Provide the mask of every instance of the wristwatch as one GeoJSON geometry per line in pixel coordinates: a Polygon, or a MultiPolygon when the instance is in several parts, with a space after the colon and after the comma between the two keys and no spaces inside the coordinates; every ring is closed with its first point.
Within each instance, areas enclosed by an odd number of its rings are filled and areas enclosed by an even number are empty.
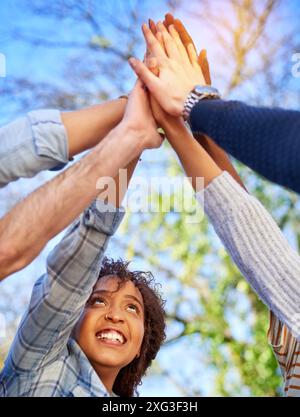
{"type": "Polygon", "coordinates": [[[210,86],[206,86],[196,85],[192,91],[189,94],[184,104],[183,115],[184,120],[187,121],[193,108],[200,100],[215,99],[220,99],[221,97],[220,93],[219,92],[216,88],[210,86]]]}

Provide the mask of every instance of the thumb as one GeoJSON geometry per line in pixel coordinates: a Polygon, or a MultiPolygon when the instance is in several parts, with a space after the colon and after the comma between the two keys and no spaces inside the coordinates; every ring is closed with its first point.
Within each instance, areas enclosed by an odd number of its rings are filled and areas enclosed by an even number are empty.
{"type": "Polygon", "coordinates": [[[135,58],[129,58],[129,63],[131,67],[134,71],[138,77],[147,87],[151,93],[155,94],[159,88],[159,80],[147,67],[144,63],[139,60],[135,58]]]}

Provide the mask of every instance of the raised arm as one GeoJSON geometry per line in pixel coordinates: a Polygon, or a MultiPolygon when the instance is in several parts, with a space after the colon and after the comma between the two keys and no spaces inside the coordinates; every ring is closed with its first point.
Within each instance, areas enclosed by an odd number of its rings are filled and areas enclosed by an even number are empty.
{"type": "MultiPolygon", "coordinates": [[[[84,306],[99,275],[102,259],[110,237],[116,230],[124,215],[123,209],[114,208],[115,197],[113,193],[108,195],[108,200],[104,205],[102,191],[97,198],[78,220],[73,223],[62,240],[47,258],[47,273],[39,279],[34,287],[29,307],[23,318],[9,355],[2,377],[8,386],[15,372],[20,373],[34,371],[54,361],[66,347],[72,330],[84,306]]],[[[127,177],[129,182],[138,158],[132,159],[132,155],[138,155],[145,148],[155,147],[161,144],[161,139],[156,130],[156,126],[151,115],[145,92],[139,83],[129,100],[125,116],[120,128],[128,127],[128,135],[119,136],[120,130],[111,131],[109,142],[114,146],[114,137],[118,138],[118,144],[121,153],[127,153],[125,149],[132,144],[137,150],[131,149],[131,156],[126,156],[115,170],[122,167],[125,160],[133,159],[128,165],[127,177]]],[[[113,170],[107,166],[104,173],[105,160],[98,160],[98,164],[102,167],[102,175],[108,177],[113,170]]],[[[117,195],[117,206],[119,206],[126,191],[126,186],[117,195]]]]}
{"type": "Polygon", "coordinates": [[[93,147],[103,139],[111,129],[119,123],[123,117],[126,104],[126,100],[118,99],[99,105],[76,111],[60,113],[56,110],[43,110],[33,111],[11,123],[0,128],[0,188],[17,179],[32,177],[42,170],[53,169],[62,169],[73,156],[93,147]]]}
{"type": "MultiPolygon", "coordinates": [[[[245,188],[238,174],[225,151],[221,148],[207,135],[202,134],[196,131],[193,135],[196,139],[203,147],[221,169],[227,171],[239,184],[245,188]]],[[[169,13],[165,15],[164,25],[167,29],[172,25],[174,26],[186,50],[186,55],[182,53],[182,59],[186,58],[188,54],[189,45],[192,44],[196,54],[197,52],[196,47],[186,28],[180,19],[175,19],[172,14],[169,13]]],[[[198,64],[202,72],[206,84],[211,86],[211,78],[209,62],[208,62],[206,50],[201,50],[198,56],[198,64]]],[[[150,18],[149,22],[149,26],[153,34],[156,36],[158,32],[157,28],[154,22],[150,18]]]]}
{"type": "Polygon", "coordinates": [[[0,222],[0,279],[22,268],[34,259],[49,240],[72,222],[95,198],[99,191],[96,187],[97,180],[104,176],[116,177],[119,168],[123,168],[139,156],[143,149],[161,145],[161,138],[156,130],[156,125],[152,117],[146,94],[142,86],[138,83],[128,103],[126,112],[122,121],[115,129],[86,156],[80,161],[45,185],[34,192],[22,202],[16,205],[0,222]]]}
{"type": "Polygon", "coordinates": [[[271,181],[300,193],[300,112],[275,108],[266,108],[250,106],[244,103],[236,101],[213,100],[209,101],[200,101],[194,108],[191,113],[189,122],[193,131],[207,135],[213,139],[217,144],[237,159],[271,181]]]}
{"type": "MultiPolygon", "coordinates": [[[[19,328],[9,353],[4,372],[4,378],[8,387],[10,378],[14,377],[14,373],[30,372],[40,369],[58,358],[67,345],[67,342],[83,308],[99,275],[102,259],[110,239],[117,229],[125,213],[123,209],[119,208],[127,188],[126,186],[116,196],[110,193],[105,203],[100,193],[97,198],[71,226],[62,240],[49,255],[47,261],[47,271],[34,285],[30,304],[19,328]]],[[[128,165],[127,171],[128,185],[137,162],[137,158],[128,165]]],[[[116,181],[118,187],[119,180],[117,176],[116,181]]]]}
{"type": "Polygon", "coordinates": [[[71,157],[97,145],[123,118],[126,105],[126,99],[121,98],[101,104],[92,106],[85,109],[69,112],[65,112],[61,113],[62,121],[66,129],[67,133],[69,149],[69,157],[71,157]]]}
{"type": "Polygon", "coordinates": [[[282,233],[272,218],[258,200],[248,194],[228,173],[223,171],[189,132],[181,118],[173,118],[157,108],[158,104],[154,100],[154,114],[182,163],[186,173],[192,180],[192,184],[197,194],[197,198],[203,206],[221,240],[242,273],[259,296],[282,323],[288,327],[296,338],[300,339],[300,257],[289,245],[282,233]],[[202,183],[197,181],[197,178],[204,178],[204,187],[202,190],[202,183]]]}
{"type": "Polygon", "coordinates": [[[248,194],[228,173],[221,170],[198,142],[191,135],[181,121],[170,125],[163,124],[163,127],[172,146],[178,155],[188,177],[192,178],[192,183],[198,198],[222,242],[244,276],[259,296],[280,321],[288,327],[296,338],[300,339],[300,257],[290,246],[275,222],[258,200],[248,194]],[[197,178],[204,178],[204,189],[199,188],[202,182],[197,182],[197,178]]]}

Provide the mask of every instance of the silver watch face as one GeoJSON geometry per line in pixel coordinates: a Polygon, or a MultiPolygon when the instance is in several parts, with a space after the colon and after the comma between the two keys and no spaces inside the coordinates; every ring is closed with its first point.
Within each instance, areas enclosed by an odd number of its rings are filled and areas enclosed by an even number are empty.
{"type": "Polygon", "coordinates": [[[220,97],[219,91],[215,88],[210,86],[206,86],[196,85],[193,90],[196,94],[201,95],[211,95],[220,97]]]}

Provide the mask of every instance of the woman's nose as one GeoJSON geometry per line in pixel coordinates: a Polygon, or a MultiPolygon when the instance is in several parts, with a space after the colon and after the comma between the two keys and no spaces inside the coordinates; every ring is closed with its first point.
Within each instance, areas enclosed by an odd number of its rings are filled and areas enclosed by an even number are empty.
{"type": "Polygon", "coordinates": [[[120,310],[121,309],[111,308],[109,312],[105,315],[105,319],[108,321],[117,322],[124,321],[122,313],[120,310]]]}

